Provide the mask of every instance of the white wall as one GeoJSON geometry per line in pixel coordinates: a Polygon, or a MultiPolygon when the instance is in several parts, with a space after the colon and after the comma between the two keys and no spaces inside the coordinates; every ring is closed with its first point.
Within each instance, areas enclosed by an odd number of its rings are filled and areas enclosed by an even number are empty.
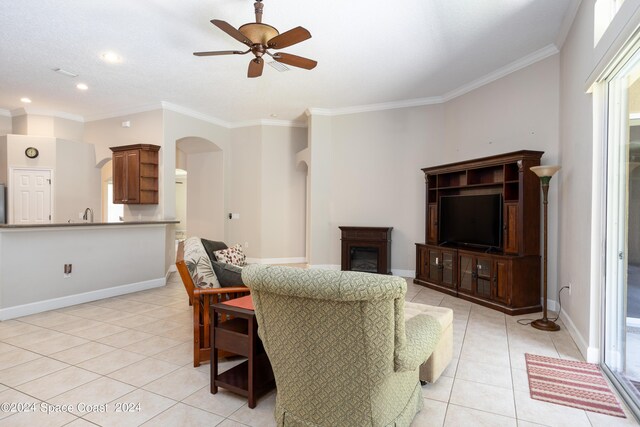
{"type": "Polygon", "coordinates": [[[101,221],[101,208],[102,204],[101,197],[102,192],[101,179],[101,170],[96,166],[94,146],[90,144],[58,139],[56,143],[56,162],[54,186],[54,208],[53,223],[67,222],[69,220],[76,222],[80,220],[78,214],[85,211],[87,207],[92,209],[95,223],[101,221]]]}
{"type": "Polygon", "coordinates": [[[226,213],[240,213],[240,219],[226,220],[226,243],[230,246],[237,243],[243,244],[247,256],[253,258],[262,258],[261,247],[262,243],[261,226],[262,193],[261,188],[262,167],[261,130],[259,126],[232,129],[231,138],[231,150],[229,161],[229,189],[227,193],[227,208],[226,213]],[[249,244],[247,248],[245,243],[249,244]]]}
{"type": "Polygon", "coordinates": [[[296,161],[296,154],[307,146],[307,129],[275,126],[262,126],[261,205],[261,238],[260,257],[264,259],[293,258],[305,258],[306,187],[306,167],[298,167],[296,161]]]}
{"type": "MultiPolygon", "coordinates": [[[[124,220],[133,220],[146,219],[151,220],[164,219],[164,211],[165,195],[162,184],[163,180],[163,168],[165,156],[163,142],[163,114],[161,109],[152,111],[88,122],[84,125],[84,141],[95,145],[95,162],[101,166],[106,161],[112,158],[112,152],[109,147],[137,144],[150,144],[162,146],[159,155],[160,170],[159,187],[159,197],[160,203],[156,205],[124,205],[124,220]],[[130,121],[131,127],[123,128],[121,124],[124,121],[130,121]]],[[[175,204],[175,195],[171,195],[171,201],[175,204]]],[[[174,193],[173,184],[171,188],[174,193]]],[[[175,210],[174,205],[171,210],[175,210]]]]}
{"type": "MultiPolygon", "coordinates": [[[[469,159],[524,149],[544,151],[541,164],[561,164],[559,152],[559,128],[560,60],[559,55],[554,55],[455,99],[445,104],[446,127],[445,132],[445,163],[469,159]]],[[[548,294],[550,300],[557,301],[558,293],[558,249],[559,189],[565,176],[564,167],[551,181],[549,192],[548,216],[549,222],[548,261],[548,294]]],[[[435,165],[430,161],[429,166],[435,165]]]]}
{"type": "Polygon", "coordinates": [[[147,144],[162,145],[162,110],[157,110],[133,114],[100,120],[92,121],[85,123],[84,130],[84,141],[94,145],[96,153],[96,163],[100,163],[112,158],[112,152],[108,147],[120,146],[134,144],[147,144]],[[132,127],[124,128],[120,125],[124,121],[130,121],[132,127]]]}
{"type": "MultiPolygon", "coordinates": [[[[187,155],[188,182],[186,188],[186,228],[188,236],[196,236],[211,240],[224,241],[225,237],[224,196],[223,151],[210,151],[187,155]]],[[[183,229],[183,223],[177,226],[183,229]]]]}
{"type": "MultiPolygon", "coordinates": [[[[367,226],[394,227],[392,233],[391,269],[405,271],[401,274],[410,275],[415,266],[415,242],[424,242],[424,175],[420,169],[430,162],[440,162],[446,139],[443,134],[444,108],[439,105],[339,116],[332,118],[331,162],[330,177],[331,186],[330,209],[330,259],[329,264],[340,265],[341,247],[339,226],[367,226]]],[[[315,160],[312,156],[312,179],[316,179],[315,160]]]]}
{"type": "Polygon", "coordinates": [[[559,249],[561,261],[559,275],[560,285],[566,285],[572,281],[572,295],[563,295],[563,309],[577,329],[579,336],[574,338],[583,352],[589,337],[590,315],[599,316],[599,313],[590,314],[590,292],[592,284],[590,279],[591,221],[593,117],[592,95],[585,93],[585,82],[591,70],[593,54],[593,14],[594,0],[583,1],[561,52],[561,108],[560,145],[562,164],[560,187],[560,210],[559,249]]]}
{"type": "Polygon", "coordinates": [[[3,171],[0,177],[6,177],[9,182],[12,168],[22,168],[51,169],[53,173],[52,178],[52,199],[53,209],[52,222],[66,222],[70,219],[78,222],[78,213],[83,212],[86,207],[92,207],[96,221],[100,221],[101,194],[100,181],[100,170],[95,167],[94,145],[79,142],[62,140],[50,137],[44,137],[17,135],[8,135],[0,141],[4,146],[1,151],[6,150],[6,155],[0,163],[3,171]],[[39,150],[39,157],[30,160],[24,153],[26,148],[33,146],[39,150]]]}
{"type": "Polygon", "coordinates": [[[8,173],[7,158],[8,155],[7,150],[7,142],[8,136],[0,136],[0,184],[5,184],[5,187],[8,183],[7,175],[8,173]]]}
{"type": "Polygon", "coordinates": [[[283,262],[300,261],[305,258],[306,177],[305,167],[297,167],[296,154],[307,146],[307,129],[298,128],[262,125],[233,129],[231,135],[231,153],[229,161],[229,189],[227,195],[227,213],[240,213],[240,219],[226,219],[227,227],[227,244],[232,245],[238,243],[242,244],[248,257],[257,262],[283,262]]]}
{"type": "MultiPolygon", "coordinates": [[[[340,265],[340,235],[338,226],[392,226],[392,269],[401,274],[412,275],[415,268],[415,242],[424,242],[425,212],[424,176],[420,168],[524,149],[545,151],[543,163],[558,163],[559,91],[559,60],[557,54],[444,104],[328,117],[312,116],[310,125],[312,230],[312,264],[340,265]],[[322,188],[328,178],[331,183],[330,189],[322,188]],[[317,236],[325,244],[318,246],[317,236]]],[[[555,295],[556,269],[557,192],[554,188],[551,192],[550,227],[550,259],[549,271],[551,295],[555,295]]]]}
{"type": "Polygon", "coordinates": [[[13,133],[12,130],[12,118],[8,116],[6,116],[0,115],[0,136],[13,133]]]}
{"type": "Polygon", "coordinates": [[[30,114],[26,112],[12,118],[12,125],[14,133],[23,135],[38,136],[48,136],[75,141],[79,141],[83,140],[84,126],[83,122],[58,117],[30,114]]]}
{"type": "Polygon", "coordinates": [[[182,231],[186,232],[188,226],[187,221],[187,197],[188,181],[187,176],[176,176],[176,218],[180,223],[175,226],[177,231],[182,231]]]}
{"type": "MultiPolygon", "coordinates": [[[[215,183],[226,193],[228,189],[227,169],[228,165],[230,130],[218,124],[203,120],[165,109],[162,109],[162,144],[159,186],[160,184],[160,202],[163,218],[172,219],[176,217],[175,169],[176,165],[176,144],[178,140],[190,137],[201,138],[215,145],[217,150],[221,150],[223,159],[222,182],[215,183]]],[[[175,263],[175,254],[172,246],[167,243],[166,262],[168,268],[175,263]]],[[[226,205],[225,195],[221,200],[216,200],[215,203],[226,205]]],[[[190,224],[190,217],[186,220],[190,224]]],[[[191,180],[192,185],[195,180],[191,180]]]]}

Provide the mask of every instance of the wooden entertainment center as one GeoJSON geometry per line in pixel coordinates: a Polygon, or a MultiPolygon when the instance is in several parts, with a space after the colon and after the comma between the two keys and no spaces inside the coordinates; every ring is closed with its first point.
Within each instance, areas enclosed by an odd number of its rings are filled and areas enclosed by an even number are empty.
{"type": "Polygon", "coordinates": [[[539,165],[543,152],[524,150],[495,156],[421,169],[425,173],[426,189],[426,229],[425,244],[416,243],[416,277],[413,282],[513,315],[541,311],[540,282],[541,273],[540,246],[540,180],[529,168],[539,165]],[[498,194],[502,196],[502,244],[496,248],[479,248],[463,245],[454,245],[442,242],[439,235],[440,203],[442,196],[489,195],[498,194]]]}

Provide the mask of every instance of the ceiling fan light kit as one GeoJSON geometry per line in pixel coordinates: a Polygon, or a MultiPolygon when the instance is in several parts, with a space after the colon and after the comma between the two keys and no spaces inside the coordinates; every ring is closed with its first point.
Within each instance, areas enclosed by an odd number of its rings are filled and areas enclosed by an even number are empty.
{"type": "Polygon", "coordinates": [[[250,52],[256,57],[250,61],[248,71],[248,78],[258,77],[262,75],[264,64],[262,57],[266,54],[278,62],[292,66],[309,70],[315,68],[317,62],[307,58],[279,52],[271,53],[268,49],[282,49],[311,38],[309,31],[300,26],[281,34],[275,27],[262,23],[262,15],[263,7],[262,0],[258,0],[254,3],[256,23],[247,23],[237,29],[224,21],[213,19],[211,23],[249,48],[245,51],[222,51],[194,52],[195,56],[243,55],[250,52]]]}

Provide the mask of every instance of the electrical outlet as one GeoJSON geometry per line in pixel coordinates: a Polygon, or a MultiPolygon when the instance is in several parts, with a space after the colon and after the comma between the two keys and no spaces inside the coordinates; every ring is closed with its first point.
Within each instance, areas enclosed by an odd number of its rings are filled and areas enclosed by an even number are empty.
{"type": "Polygon", "coordinates": [[[572,282],[569,282],[568,285],[568,294],[571,295],[572,291],[572,282]]]}
{"type": "Polygon", "coordinates": [[[72,264],[64,264],[63,274],[63,278],[70,278],[72,273],[72,264]]]}
{"type": "Polygon", "coordinates": [[[247,240],[244,244],[244,248],[249,248],[249,243],[247,240]]]}

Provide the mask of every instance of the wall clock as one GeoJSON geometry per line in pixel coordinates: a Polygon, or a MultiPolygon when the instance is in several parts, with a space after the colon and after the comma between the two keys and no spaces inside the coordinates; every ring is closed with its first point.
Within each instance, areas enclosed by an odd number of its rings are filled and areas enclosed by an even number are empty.
{"type": "Polygon", "coordinates": [[[39,155],[39,151],[36,148],[32,147],[28,147],[25,151],[25,155],[29,158],[33,159],[37,157],[39,155]]]}

